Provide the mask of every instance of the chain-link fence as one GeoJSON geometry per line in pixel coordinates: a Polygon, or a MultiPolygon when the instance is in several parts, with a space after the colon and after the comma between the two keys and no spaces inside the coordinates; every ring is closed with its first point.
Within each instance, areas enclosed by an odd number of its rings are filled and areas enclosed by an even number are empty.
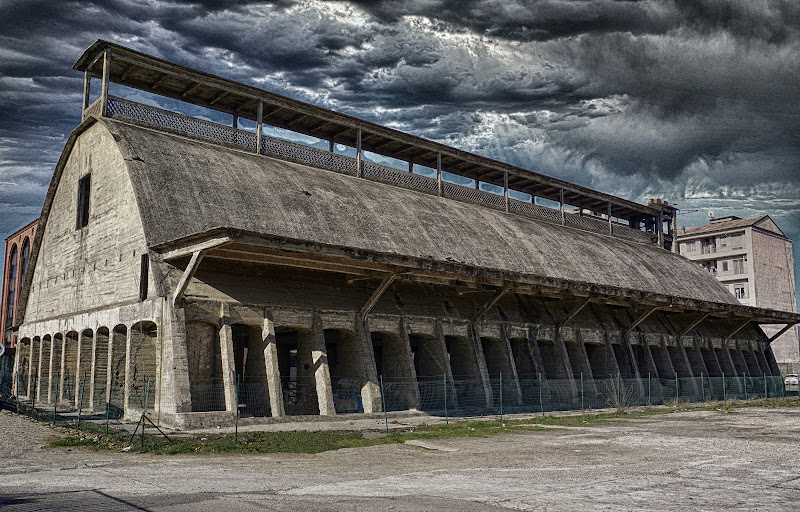
{"type": "MultiPolygon", "coordinates": [[[[603,379],[589,379],[579,374],[576,379],[548,379],[539,374],[517,375],[513,377],[495,373],[486,380],[472,377],[444,375],[419,376],[415,379],[383,378],[369,385],[379,386],[383,405],[386,411],[420,410],[434,415],[463,417],[484,415],[612,408],[623,409],[627,407],[736,399],[776,398],[797,395],[797,389],[786,388],[781,376],[710,376],[659,378],[649,375],[639,378],[625,378],[619,374],[603,379]]],[[[11,372],[0,372],[0,394],[2,406],[53,423],[76,423],[86,419],[113,421],[121,419],[124,411],[124,384],[111,375],[106,379],[92,383],[88,373],[77,378],[56,373],[41,379],[21,373],[15,381],[11,372]]],[[[262,376],[237,378],[227,398],[225,380],[220,378],[190,383],[192,412],[226,412],[228,399],[238,412],[236,418],[270,417],[273,411],[266,377],[262,376]]],[[[319,415],[318,385],[326,385],[312,375],[292,376],[280,378],[282,403],[286,415],[319,415]]],[[[366,381],[355,377],[331,376],[330,383],[335,411],[339,414],[364,412],[362,394],[366,381]]],[[[155,383],[144,380],[134,388],[142,391],[129,393],[129,408],[152,410],[155,402],[155,383]]]]}

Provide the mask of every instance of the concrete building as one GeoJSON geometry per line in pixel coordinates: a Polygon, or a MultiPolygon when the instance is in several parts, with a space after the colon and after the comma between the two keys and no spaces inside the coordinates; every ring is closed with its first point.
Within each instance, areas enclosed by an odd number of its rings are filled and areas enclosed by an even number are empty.
{"type": "MultiPolygon", "coordinates": [[[[732,215],[711,220],[708,225],[680,229],[678,235],[680,254],[698,263],[725,285],[728,289],[742,304],[796,313],[796,299],[792,242],[767,214],[743,219],[732,215]]],[[[773,352],[783,373],[797,373],[800,369],[800,340],[796,327],[786,331],[772,343],[773,352]]],[[[781,328],[777,326],[763,326],[766,333],[773,337],[781,328]]]]}
{"type": "Polygon", "coordinates": [[[5,242],[4,265],[4,270],[0,295],[0,331],[2,347],[2,355],[0,355],[0,372],[8,372],[12,371],[17,339],[12,328],[16,321],[20,294],[23,277],[27,269],[30,258],[31,249],[38,221],[38,219],[33,221],[8,237],[5,242]]]}
{"type": "Polygon", "coordinates": [[[566,405],[580,405],[580,377],[603,379],[618,373],[642,386],[642,377],[740,376],[758,378],[779,373],[760,323],[800,323],[800,315],[741,305],[705,270],[674,253],[674,209],[663,203],[639,204],[145,55],[111,43],[98,40],[75,63],[85,76],[83,120],[69,137],[48,190],[23,291],[16,372],[20,395],[75,405],[81,380],[85,383],[90,408],[101,410],[108,402],[132,419],[147,405],[163,424],[186,427],[232,421],[240,400],[249,416],[321,415],[406,409],[432,411],[444,393],[452,410],[492,410],[500,399],[519,408],[532,407],[529,385],[537,379],[562,383],[566,405]],[[136,103],[108,94],[112,82],[229,114],[228,126],[136,103]],[[318,139],[327,150],[265,136],[264,123],[318,139]],[[370,161],[375,153],[403,163],[391,168],[370,161]],[[100,77],[100,96],[93,102],[90,85],[100,77]],[[237,400],[236,383],[243,385],[243,398],[237,400]],[[247,119],[256,130],[240,128],[247,119]]]}

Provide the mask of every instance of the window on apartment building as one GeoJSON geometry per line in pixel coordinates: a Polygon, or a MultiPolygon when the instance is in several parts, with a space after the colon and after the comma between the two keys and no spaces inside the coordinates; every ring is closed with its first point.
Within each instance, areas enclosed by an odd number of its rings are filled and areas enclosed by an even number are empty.
{"type": "Polygon", "coordinates": [[[732,260],[733,266],[733,270],[734,274],[741,274],[746,273],[745,264],[747,260],[747,256],[742,256],[732,260]]]}
{"type": "Polygon", "coordinates": [[[694,241],[689,241],[691,242],[687,242],[683,243],[683,246],[682,253],[687,253],[696,252],[697,248],[696,242],[694,241]]]}
{"type": "Polygon", "coordinates": [[[79,180],[78,193],[76,224],[76,229],[80,229],[88,225],[89,219],[90,194],[91,182],[91,175],[88,174],[79,180]]]}
{"type": "Polygon", "coordinates": [[[703,267],[709,272],[713,274],[716,274],[717,270],[716,261],[711,261],[713,262],[707,262],[703,263],[703,267]]]}
{"type": "Polygon", "coordinates": [[[735,284],[734,287],[734,293],[737,299],[747,299],[748,297],[747,292],[747,288],[746,284],[735,284]]]}
{"type": "Polygon", "coordinates": [[[736,235],[730,235],[730,248],[733,250],[743,249],[744,245],[744,237],[741,233],[736,235]]]}
{"type": "Polygon", "coordinates": [[[720,249],[727,248],[728,242],[728,237],[726,236],[720,236],[718,240],[718,245],[720,249]]]}
{"type": "Polygon", "coordinates": [[[723,261],[722,264],[722,270],[723,272],[727,272],[728,270],[728,263],[727,261],[723,261]]]}
{"type": "Polygon", "coordinates": [[[15,243],[12,247],[9,256],[7,278],[7,292],[6,325],[10,326],[13,321],[14,305],[15,301],[17,276],[18,254],[18,249],[15,243]]]}
{"type": "Polygon", "coordinates": [[[701,244],[702,254],[708,254],[716,252],[716,246],[714,237],[709,239],[702,239],[701,244]]]}

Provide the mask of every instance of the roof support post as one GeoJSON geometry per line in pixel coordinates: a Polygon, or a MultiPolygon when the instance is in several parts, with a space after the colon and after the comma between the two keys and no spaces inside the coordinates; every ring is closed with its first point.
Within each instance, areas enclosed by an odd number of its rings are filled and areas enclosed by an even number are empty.
{"type": "Polygon", "coordinates": [[[774,335],[770,338],[769,337],[768,343],[771,343],[790,329],[796,325],[795,323],[788,323],[788,324],[774,335]]]}
{"type": "Polygon", "coordinates": [[[670,225],[671,245],[672,243],[671,250],[674,253],[678,253],[677,232],[677,220],[674,212],[670,221],[670,225]]]}
{"type": "Polygon", "coordinates": [[[91,75],[88,69],[84,72],[83,95],[82,120],[84,120],[86,116],[86,111],[89,105],[90,90],[91,80],[91,75]]]}
{"type": "Polygon", "coordinates": [[[369,313],[377,303],[388,288],[399,275],[400,274],[391,274],[384,279],[379,286],[373,293],[364,305],[359,312],[359,317],[362,322],[366,322],[367,317],[369,313]]]}
{"type": "Polygon", "coordinates": [[[559,201],[560,205],[561,221],[561,225],[564,226],[565,224],[565,219],[564,198],[564,191],[563,187],[559,189],[560,193],[560,197],[559,201]]]}
{"type": "Polygon", "coordinates": [[[261,153],[262,140],[263,136],[263,99],[259,98],[257,110],[256,150],[257,155],[261,153]]]}
{"type": "Polygon", "coordinates": [[[557,335],[563,327],[567,323],[579,313],[588,305],[594,300],[591,298],[589,298],[577,306],[571,311],[567,315],[558,325],[556,331],[557,335]]]}
{"type": "Polygon", "coordinates": [[[509,211],[509,195],[508,174],[508,170],[504,171],[504,192],[505,208],[505,212],[508,213],[509,211]]]}
{"type": "Polygon", "coordinates": [[[363,176],[362,169],[362,130],[360,126],[357,130],[356,139],[356,154],[357,174],[358,178],[363,176]]]}
{"type": "Polygon", "coordinates": [[[687,327],[680,332],[678,338],[679,340],[697,326],[703,321],[710,316],[710,313],[706,313],[693,322],[687,327]]]}
{"type": "Polygon", "coordinates": [[[238,129],[238,115],[234,114],[232,117],[232,126],[234,129],[238,129]]]}
{"type": "Polygon", "coordinates": [[[176,305],[183,296],[191,280],[203,258],[203,250],[199,251],[195,251],[192,255],[192,257],[183,274],[175,290],[173,297],[173,306],[176,305]]]}
{"type": "Polygon", "coordinates": [[[475,323],[482,319],[488,312],[491,308],[495,306],[497,302],[509,292],[509,288],[503,288],[498,290],[492,298],[480,308],[472,318],[471,323],[475,323]]]}
{"type": "Polygon", "coordinates": [[[437,172],[438,194],[440,197],[443,196],[442,169],[441,152],[437,152],[437,172]]]}
{"type": "Polygon", "coordinates": [[[334,153],[335,145],[334,147],[334,142],[335,141],[331,140],[329,142],[329,151],[330,153],[334,153]]]}
{"type": "Polygon", "coordinates": [[[662,248],[664,247],[663,221],[663,216],[662,212],[658,212],[656,216],[656,229],[658,236],[658,246],[662,248]]]}
{"type": "Polygon", "coordinates": [[[752,320],[753,319],[747,319],[746,321],[741,324],[724,338],[723,343],[727,342],[730,339],[736,334],[748,325],[752,320]]]}
{"type": "Polygon", "coordinates": [[[650,309],[641,315],[626,329],[625,334],[626,336],[635,328],[650,316],[650,315],[660,308],[656,306],[650,309]]]}
{"type": "Polygon", "coordinates": [[[103,56],[103,75],[101,89],[101,116],[107,116],[108,92],[110,69],[110,51],[105,49],[103,56]]]}
{"type": "Polygon", "coordinates": [[[612,217],[611,213],[612,205],[610,201],[609,201],[607,206],[607,210],[608,224],[609,234],[613,234],[613,230],[612,217]]]}
{"type": "Polygon", "coordinates": [[[408,171],[409,173],[413,173],[414,162],[410,161],[408,163],[408,171]]]}

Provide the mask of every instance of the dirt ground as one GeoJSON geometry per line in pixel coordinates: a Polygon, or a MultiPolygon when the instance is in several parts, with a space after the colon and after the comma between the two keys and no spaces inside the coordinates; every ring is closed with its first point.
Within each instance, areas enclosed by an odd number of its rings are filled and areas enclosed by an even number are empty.
{"type": "Polygon", "coordinates": [[[0,485],[0,506],[4,511],[67,510],[230,511],[234,510],[323,511],[545,510],[550,511],[695,510],[796,510],[800,505],[800,408],[775,409],[749,408],[733,413],[706,411],[662,415],[643,420],[622,420],[610,425],[505,434],[484,438],[461,438],[427,441],[423,446],[407,444],[341,450],[312,455],[297,454],[196,456],[159,456],[40,448],[54,431],[20,417],[0,413],[0,453],[5,467],[0,485]]]}

